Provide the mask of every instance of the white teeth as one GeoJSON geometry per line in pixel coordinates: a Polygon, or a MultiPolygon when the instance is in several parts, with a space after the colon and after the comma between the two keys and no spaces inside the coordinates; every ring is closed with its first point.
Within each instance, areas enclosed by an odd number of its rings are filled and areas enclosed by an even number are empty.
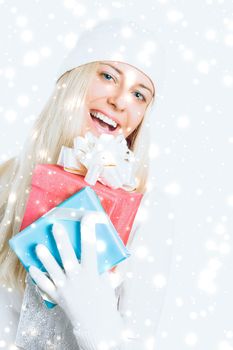
{"type": "Polygon", "coordinates": [[[118,126],[117,125],[117,123],[111,119],[101,113],[97,112],[91,112],[92,115],[108,124],[114,127],[118,126]]]}

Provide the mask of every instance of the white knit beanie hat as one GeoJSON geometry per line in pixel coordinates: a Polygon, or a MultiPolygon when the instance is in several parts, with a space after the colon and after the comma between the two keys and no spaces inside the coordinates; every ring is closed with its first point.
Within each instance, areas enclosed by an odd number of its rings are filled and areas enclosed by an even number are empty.
{"type": "Polygon", "coordinates": [[[156,93],[161,93],[166,70],[165,63],[166,57],[165,50],[156,37],[156,34],[148,30],[141,25],[132,21],[126,21],[116,18],[110,20],[106,20],[99,22],[93,27],[82,32],[77,41],[76,45],[64,60],[61,65],[58,71],[58,80],[64,73],[84,64],[97,61],[116,61],[126,63],[133,66],[141,71],[149,77],[154,85],[156,93]]]}

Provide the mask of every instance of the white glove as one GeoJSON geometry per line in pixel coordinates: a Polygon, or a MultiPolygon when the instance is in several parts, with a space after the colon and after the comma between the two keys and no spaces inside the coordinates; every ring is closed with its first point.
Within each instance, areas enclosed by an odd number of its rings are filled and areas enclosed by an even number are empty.
{"type": "Polygon", "coordinates": [[[42,262],[50,277],[48,277],[40,270],[34,266],[29,267],[29,273],[40,289],[43,291],[63,309],[70,320],[74,328],[74,333],[80,345],[86,350],[93,349],[119,349],[123,338],[124,322],[117,309],[117,302],[114,290],[109,277],[109,272],[99,275],[97,262],[95,224],[98,223],[107,223],[106,214],[99,212],[92,212],[84,215],[81,219],[81,265],[76,256],[64,226],[58,223],[54,223],[53,228],[53,233],[62,262],[65,271],[59,265],[46,247],[41,244],[37,245],[36,252],[39,258],[42,262]]]}

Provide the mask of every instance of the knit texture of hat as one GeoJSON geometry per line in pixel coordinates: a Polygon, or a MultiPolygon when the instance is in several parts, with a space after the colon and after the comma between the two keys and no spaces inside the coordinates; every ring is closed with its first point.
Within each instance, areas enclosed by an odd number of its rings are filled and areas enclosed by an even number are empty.
{"type": "Polygon", "coordinates": [[[148,30],[143,26],[132,21],[126,21],[117,18],[98,22],[93,28],[82,31],[77,41],[75,46],[68,54],[62,63],[58,71],[57,80],[66,72],[72,69],[87,63],[99,61],[116,61],[129,64],[140,70],[149,77],[157,91],[161,91],[166,70],[166,54],[164,48],[156,37],[156,34],[148,30]]]}

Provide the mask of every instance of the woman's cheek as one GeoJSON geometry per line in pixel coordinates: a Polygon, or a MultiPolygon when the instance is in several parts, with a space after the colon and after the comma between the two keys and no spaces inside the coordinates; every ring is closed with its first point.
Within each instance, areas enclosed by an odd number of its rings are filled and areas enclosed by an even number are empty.
{"type": "Polygon", "coordinates": [[[139,125],[143,118],[144,114],[144,110],[137,110],[135,121],[136,128],[138,125],[139,125]]]}
{"type": "Polygon", "coordinates": [[[111,92],[112,91],[111,88],[101,83],[97,84],[94,84],[92,87],[90,97],[91,95],[93,99],[96,98],[100,97],[104,97],[108,96],[111,92]]]}

